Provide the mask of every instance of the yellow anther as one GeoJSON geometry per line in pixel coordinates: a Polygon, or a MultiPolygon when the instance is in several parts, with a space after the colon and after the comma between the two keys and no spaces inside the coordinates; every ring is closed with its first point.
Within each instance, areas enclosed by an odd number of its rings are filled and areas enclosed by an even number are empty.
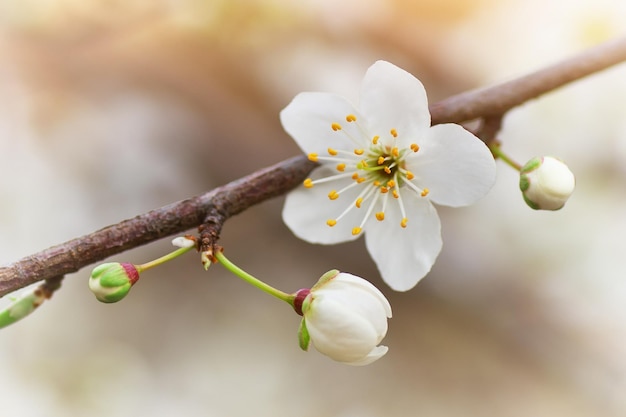
{"type": "Polygon", "coordinates": [[[393,149],[392,147],[392,154],[394,157],[398,157],[399,156],[399,152],[398,147],[394,147],[393,149]]]}
{"type": "Polygon", "coordinates": [[[337,223],[337,221],[333,219],[330,219],[326,221],[326,224],[331,227],[335,226],[337,223]]]}
{"type": "Polygon", "coordinates": [[[379,221],[383,221],[385,217],[384,212],[377,212],[375,215],[377,220],[379,221]]]}
{"type": "Polygon", "coordinates": [[[398,134],[396,130],[397,129],[391,129],[390,132],[391,134],[394,138],[398,136],[398,134]]]}
{"type": "Polygon", "coordinates": [[[354,227],[352,230],[352,235],[358,235],[362,230],[362,228],[360,227],[354,227]]]}
{"type": "Polygon", "coordinates": [[[408,217],[407,219],[406,217],[402,219],[400,224],[402,228],[406,228],[407,227],[408,217]]]}
{"type": "Polygon", "coordinates": [[[377,164],[380,165],[381,165],[385,162],[385,158],[383,156],[379,156],[378,161],[377,159],[377,164]]]}
{"type": "Polygon", "coordinates": [[[345,163],[341,163],[336,166],[336,168],[337,170],[343,172],[345,170],[346,166],[346,164],[345,163]]]}
{"type": "Polygon", "coordinates": [[[358,180],[359,176],[360,175],[356,172],[350,177],[354,180],[358,180]]]}
{"type": "Polygon", "coordinates": [[[391,174],[392,171],[391,170],[388,166],[384,166],[383,170],[386,172],[384,173],[391,174]]]}
{"type": "Polygon", "coordinates": [[[399,199],[399,194],[397,190],[395,189],[393,190],[392,191],[392,196],[397,199],[398,197],[399,199]]]}
{"type": "Polygon", "coordinates": [[[328,195],[328,198],[332,200],[336,200],[339,196],[339,195],[336,190],[332,190],[328,195]]]}
{"type": "Polygon", "coordinates": [[[316,153],[310,153],[309,155],[308,153],[308,158],[310,161],[317,162],[318,160],[318,154],[316,153]]]}
{"type": "Polygon", "coordinates": [[[364,177],[360,177],[355,181],[360,184],[361,183],[365,181],[367,179],[364,177]]]}
{"type": "Polygon", "coordinates": [[[411,150],[413,150],[413,152],[418,152],[418,151],[420,148],[417,144],[413,143],[410,146],[411,150]]]}
{"type": "Polygon", "coordinates": [[[395,182],[396,181],[390,180],[387,182],[387,186],[390,188],[392,188],[396,185],[395,182]]]}
{"type": "Polygon", "coordinates": [[[379,137],[378,135],[377,135],[372,138],[372,142],[375,146],[378,143],[379,137]]]}
{"type": "Polygon", "coordinates": [[[361,208],[362,202],[363,202],[363,198],[360,197],[356,200],[355,205],[357,208],[361,208]]]}
{"type": "Polygon", "coordinates": [[[424,197],[429,194],[429,190],[428,188],[424,188],[422,192],[421,191],[421,196],[424,197]]]}
{"type": "Polygon", "coordinates": [[[368,164],[366,160],[365,159],[361,161],[359,167],[357,168],[362,169],[368,166],[368,164]]]}
{"type": "Polygon", "coordinates": [[[327,148],[329,149],[327,150],[330,155],[335,156],[336,156],[338,152],[337,151],[337,150],[331,148],[327,148]]]}
{"type": "Polygon", "coordinates": [[[374,187],[375,185],[377,188],[380,184],[380,181],[376,180],[373,182],[374,187]]]}
{"type": "Polygon", "coordinates": [[[412,172],[408,171],[406,171],[406,179],[408,180],[412,180],[414,178],[414,174],[412,172]]]}
{"type": "Polygon", "coordinates": [[[357,155],[362,155],[364,153],[364,149],[355,149],[354,152],[357,155]]]}
{"type": "Polygon", "coordinates": [[[338,131],[342,129],[341,125],[338,123],[333,123],[332,122],[331,127],[333,131],[338,131]]]}
{"type": "Polygon", "coordinates": [[[383,194],[388,192],[390,190],[387,187],[384,186],[380,187],[381,194],[382,192],[383,194]]]}
{"type": "Polygon", "coordinates": [[[346,116],[346,121],[348,122],[352,122],[356,121],[356,116],[352,114],[350,114],[346,116]]]}
{"type": "Polygon", "coordinates": [[[304,187],[308,188],[312,188],[314,184],[311,178],[306,178],[303,183],[304,187]]]}

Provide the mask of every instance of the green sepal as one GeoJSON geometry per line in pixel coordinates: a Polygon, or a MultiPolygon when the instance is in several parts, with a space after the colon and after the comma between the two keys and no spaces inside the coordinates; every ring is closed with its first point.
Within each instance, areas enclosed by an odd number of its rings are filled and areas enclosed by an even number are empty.
{"type": "Polygon", "coordinates": [[[131,285],[129,284],[123,286],[118,290],[114,292],[101,297],[95,297],[100,301],[104,303],[114,303],[119,301],[128,295],[129,291],[130,293],[131,285]]]}
{"type": "Polygon", "coordinates": [[[520,172],[523,174],[531,172],[540,167],[543,162],[543,158],[541,157],[535,157],[530,160],[521,168],[520,172]]]}
{"type": "Polygon", "coordinates": [[[535,210],[539,210],[540,208],[538,204],[532,201],[524,194],[522,194],[524,200],[529,207],[535,210]]]}
{"type": "Polygon", "coordinates": [[[308,351],[309,346],[310,342],[310,336],[307,328],[305,319],[302,319],[299,328],[298,333],[299,345],[302,350],[307,351],[308,351]]]}
{"type": "Polygon", "coordinates": [[[311,289],[311,291],[318,289],[327,283],[340,273],[340,271],[336,270],[330,270],[321,276],[317,282],[311,289]]]}
{"type": "Polygon", "coordinates": [[[522,192],[524,192],[528,189],[530,185],[530,181],[526,175],[525,174],[521,174],[520,176],[519,187],[522,192]]]}

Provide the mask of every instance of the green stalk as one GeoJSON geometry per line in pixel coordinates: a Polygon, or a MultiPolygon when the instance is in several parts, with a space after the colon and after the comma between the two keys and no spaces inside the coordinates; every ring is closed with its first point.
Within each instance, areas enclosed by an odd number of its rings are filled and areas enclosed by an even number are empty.
{"type": "Polygon", "coordinates": [[[142,272],[146,270],[164,263],[173,259],[189,251],[195,247],[193,246],[187,247],[180,248],[172,252],[154,260],[148,262],[141,265],[135,265],[135,268],[139,271],[137,272],[142,272]]]}
{"type": "Polygon", "coordinates": [[[516,162],[502,151],[499,145],[493,145],[489,147],[493,154],[517,171],[521,170],[522,166],[516,162]]]}
{"type": "Polygon", "coordinates": [[[215,258],[228,270],[248,283],[261,290],[289,304],[293,307],[294,295],[283,292],[267,284],[244,271],[227,259],[224,255],[222,251],[217,251],[215,258]]]}

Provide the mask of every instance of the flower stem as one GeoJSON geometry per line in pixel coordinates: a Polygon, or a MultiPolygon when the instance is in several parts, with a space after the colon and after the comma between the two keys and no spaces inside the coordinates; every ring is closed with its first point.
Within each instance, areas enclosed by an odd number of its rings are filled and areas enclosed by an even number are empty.
{"type": "Polygon", "coordinates": [[[294,295],[283,292],[267,284],[244,271],[227,259],[224,255],[222,251],[217,251],[215,258],[227,269],[234,274],[250,284],[263,291],[279,299],[284,301],[293,306],[294,295]]]}
{"type": "Polygon", "coordinates": [[[516,162],[502,151],[501,147],[497,144],[494,144],[490,146],[490,148],[491,152],[497,157],[501,159],[503,161],[508,165],[517,171],[520,171],[522,167],[519,163],[516,162]]]}
{"type": "Polygon", "coordinates": [[[153,267],[160,265],[173,259],[195,248],[193,246],[191,247],[186,247],[180,248],[172,252],[154,260],[148,262],[141,265],[135,265],[135,268],[139,271],[137,272],[142,272],[153,267]]]}

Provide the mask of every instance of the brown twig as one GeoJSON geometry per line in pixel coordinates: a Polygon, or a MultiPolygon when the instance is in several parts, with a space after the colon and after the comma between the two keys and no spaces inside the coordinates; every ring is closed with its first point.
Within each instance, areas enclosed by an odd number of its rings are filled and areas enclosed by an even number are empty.
{"type": "Polygon", "coordinates": [[[569,83],[622,62],[626,60],[626,36],[597,46],[568,59],[551,66],[499,85],[466,92],[441,101],[431,106],[430,110],[433,124],[447,123],[458,123],[485,117],[500,116],[513,108],[569,83]]]}
{"type": "MultiPolygon", "coordinates": [[[[60,281],[60,277],[110,256],[147,243],[203,225],[200,238],[200,250],[208,250],[214,245],[223,224],[227,219],[264,200],[286,193],[304,180],[315,164],[301,156],[284,161],[196,197],[174,203],[34,254],[0,269],[0,296],[41,280],[54,279],[60,281]]],[[[463,122],[479,118],[483,118],[483,133],[492,138],[496,134],[501,116],[514,107],[568,83],[626,60],[626,37],[599,46],[560,63],[509,82],[480,90],[472,91],[448,98],[431,106],[432,124],[463,122]]]]}
{"type": "Polygon", "coordinates": [[[41,280],[48,279],[77,271],[83,267],[129,249],[140,246],[171,235],[183,232],[204,223],[210,213],[219,213],[223,221],[258,203],[286,192],[302,182],[315,165],[304,156],[298,156],[287,160],[215,189],[205,194],[171,204],[110,226],[90,234],[69,241],[24,258],[0,269],[0,296],[41,280]]]}

